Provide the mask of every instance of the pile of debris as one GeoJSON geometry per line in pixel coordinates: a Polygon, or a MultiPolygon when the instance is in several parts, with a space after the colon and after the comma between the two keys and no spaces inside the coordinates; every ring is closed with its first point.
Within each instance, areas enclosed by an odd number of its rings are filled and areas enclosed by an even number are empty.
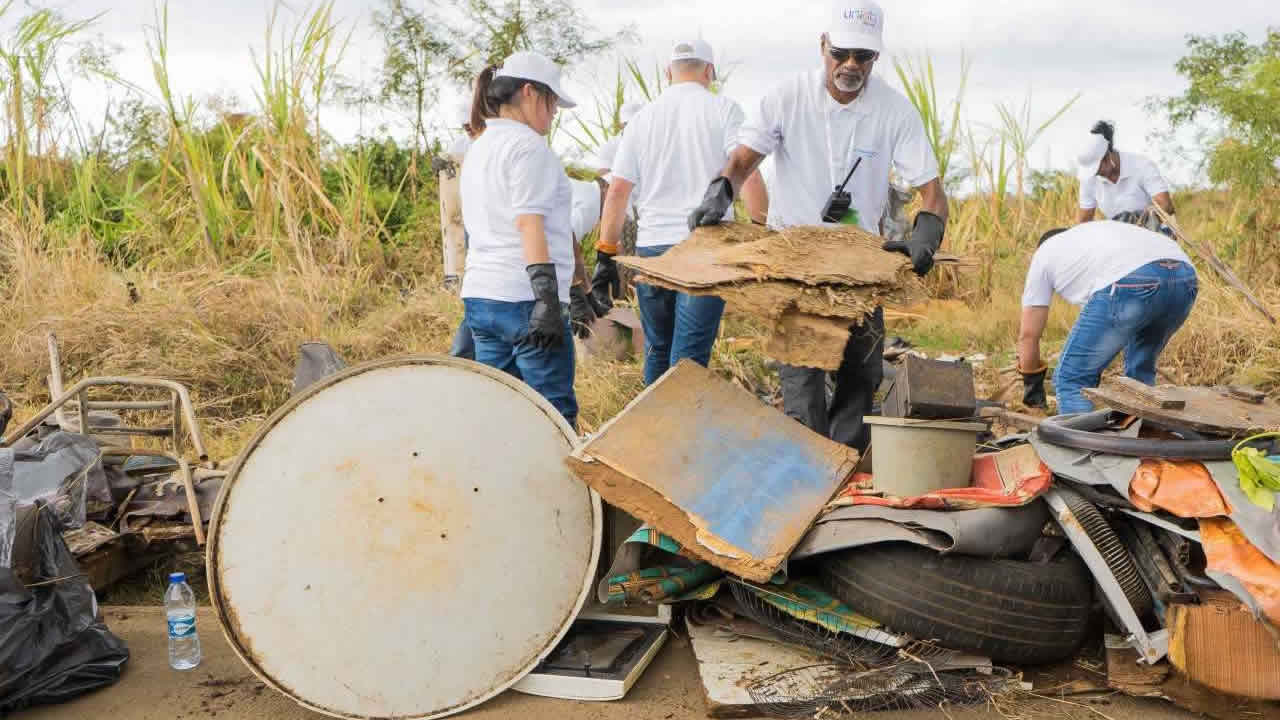
{"type": "MultiPolygon", "coordinates": [[[[660,257],[618,257],[618,263],[635,271],[638,281],[694,295],[714,295],[724,299],[729,310],[762,319],[771,331],[765,350],[772,358],[789,364],[833,370],[839,367],[850,327],[858,324],[878,305],[907,306],[925,298],[924,287],[902,255],[881,250],[883,239],[851,225],[838,228],[801,226],[775,231],[753,224],[737,223],[698,228],[684,241],[660,257]]],[[[937,262],[956,263],[955,257],[939,255],[937,262]]]]}
{"type": "Polygon", "coordinates": [[[1250,447],[1255,457],[1277,454],[1271,437],[1241,441],[1243,431],[1269,428],[1280,409],[1271,402],[1239,408],[1243,394],[1197,389],[1139,391],[1123,382],[1099,389],[1097,399],[1162,391],[1157,404],[1116,402],[1132,415],[1106,410],[1084,417],[1050,420],[1031,433],[995,438],[976,422],[971,369],[907,355],[874,423],[869,458],[824,439],[692,362],[678,365],[570,455],[570,469],[609,502],[646,523],[619,552],[597,591],[601,600],[617,604],[692,603],[686,616],[712,714],[797,716],[981,701],[1022,688],[1023,669],[1074,660],[1079,652],[1105,653],[1109,685],[1134,695],[1166,697],[1198,711],[1214,712],[1204,698],[1220,692],[1257,701],[1280,700],[1280,516],[1240,477],[1230,455],[1250,447]],[[1092,637],[1095,585],[1114,632],[1092,637]],[[769,674],[741,660],[745,656],[769,658],[769,674]],[[1187,425],[1235,436],[1229,439],[1203,437],[1187,425]],[[1169,420],[1178,399],[1187,399],[1176,426],[1169,420]],[[1214,414],[1235,417],[1234,426],[1215,425],[1214,414]]]}
{"type": "Polygon", "coordinates": [[[56,339],[49,334],[51,403],[20,427],[5,435],[11,416],[9,402],[0,394],[0,573],[8,616],[0,619],[11,641],[1,647],[0,666],[11,670],[0,684],[0,713],[36,704],[59,702],[117,680],[129,654],[123,643],[109,632],[99,617],[95,593],[168,555],[203,545],[206,521],[226,473],[209,462],[186,387],[170,381],[136,377],[87,377],[64,391],[56,339]],[[148,427],[126,425],[123,413],[146,418],[169,415],[165,425],[148,427]],[[167,448],[135,447],[131,439],[167,438],[167,448]],[[189,462],[183,455],[184,430],[195,458],[189,462]],[[123,399],[101,399],[103,389],[115,390],[123,399]],[[144,399],[146,393],[164,399],[144,399]],[[90,389],[100,396],[90,400],[90,389]]]}

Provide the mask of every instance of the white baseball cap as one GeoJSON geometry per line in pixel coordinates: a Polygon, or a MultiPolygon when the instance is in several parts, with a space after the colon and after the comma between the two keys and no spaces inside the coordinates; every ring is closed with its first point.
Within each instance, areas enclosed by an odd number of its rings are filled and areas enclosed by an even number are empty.
{"type": "Polygon", "coordinates": [[[711,45],[700,37],[678,40],[673,46],[670,62],[684,60],[698,60],[710,64],[714,64],[714,55],[711,45]]]}
{"type": "Polygon", "coordinates": [[[872,0],[846,1],[832,4],[830,24],[828,28],[828,41],[832,47],[851,50],[864,49],[880,52],[884,49],[882,39],[884,24],[884,12],[880,5],[872,0]]]}
{"type": "Polygon", "coordinates": [[[1079,178],[1083,181],[1097,174],[1101,161],[1108,151],[1110,144],[1101,134],[1090,133],[1090,138],[1082,148],[1077,157],[1077,162],[1079,166],[1079,178]]]}
{"type": "Polygon", "coordinates": [[[562,90],[561,83],[562,70],[559,65],[539,53],[528,51],[520,51],[508,56],[494,77],[508,77],[538,82],[548,87],[556,96],[560,108],[570,109],[576,107],[577,103],[562,90]]]}

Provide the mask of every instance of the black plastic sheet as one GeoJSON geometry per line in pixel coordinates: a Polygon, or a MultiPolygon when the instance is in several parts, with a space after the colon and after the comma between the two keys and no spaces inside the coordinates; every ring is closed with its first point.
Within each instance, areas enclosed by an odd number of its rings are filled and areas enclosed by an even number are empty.
{"type": "Polygon", "coordinates": [[[34,523],[34,544],[36,561],[32,581],[24,586],[10,568],[0,568],[0,715],[36,705],[62,702],[117,681],[129,656],[128,648],[99,620],[96,598],[61,535],[62,528],[54,514],[37,505],[34,523]]]}

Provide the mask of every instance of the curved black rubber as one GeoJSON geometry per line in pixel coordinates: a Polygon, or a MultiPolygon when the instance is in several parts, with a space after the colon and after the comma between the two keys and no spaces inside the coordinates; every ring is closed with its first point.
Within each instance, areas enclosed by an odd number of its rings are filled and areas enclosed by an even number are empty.
{"type": "Polygon", "coordinates": [[[1091,432],[1104,426],[1110,415],[1110,409],[1088,413],[1064,415],[1044,419],[1036,431],[1044,441],[1060,446],[1125,456],[1151,458],[1209,460],[1229,459],[1236,442],[1229,440],[1175,440],[1122,437],[1091,432]]]}
{"type": "Polygon", "coordinates": [[[1054,488],[1060,497],[1064,500],[1082,529],[1102,556],[1136,614],[1141,618],[1152,610],[1153,600],[1150,592],[1140,575],[1135,560],[1097,506],[1075,491],[1060,483],[1054,488]]]}
{"type": "Polygon", "coordinates": [[[941,554],[909,543],[884,543],[826,555],[818,560],[828,588],[851,608],[885,625],[888,629],[951,648],[988,656],[994,661],[1024,664],[1045,664],[1071,657],[1084,640],[1090,617],[1093,583],[1084,563],[1073,553],[1066,553],[1051,563],[1036,563],[941,554]]]}

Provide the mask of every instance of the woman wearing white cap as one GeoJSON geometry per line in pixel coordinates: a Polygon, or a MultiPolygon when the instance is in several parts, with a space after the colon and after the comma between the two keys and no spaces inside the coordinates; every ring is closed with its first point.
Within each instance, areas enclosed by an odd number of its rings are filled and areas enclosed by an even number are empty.
{"type": "Polygon", "coordinates": [[[1144,225],[1153,230],[1162,229],[1159,222],[1152,221],[1146,210],[1154,203],[1167,213],[1173,216],[1174,208],[1167,183],[1154,163],[1142,154],[1117,151],[1114,145],[1114,125],[1100,120],[1091,130],[1089,141],[1078,156],[1080,185],[1078,223],[1090,222],[1100,210],[1104,218],[1144,225]]]}
{"type": "Polygon", "coordinates": [[[576,425],[578,407],[573,388],[575,361],[567,311],[571,280],[575,274],[585,282],[581,268],[576,268],[571,219],[572,190],[564,168],[545,140],[559,107],[571,108],[576,105],[561,88],[561,69],[548,58],[533,52],[517,52],[508,57],[501,68],[487,67],[476,80],[471,127],[482,132],[469,151],[462,173],[462,204],[469,245],[462,289],[466,320],[476,343],[476,360],[521,378],[553,404],[571,425],[576,425]]]}

